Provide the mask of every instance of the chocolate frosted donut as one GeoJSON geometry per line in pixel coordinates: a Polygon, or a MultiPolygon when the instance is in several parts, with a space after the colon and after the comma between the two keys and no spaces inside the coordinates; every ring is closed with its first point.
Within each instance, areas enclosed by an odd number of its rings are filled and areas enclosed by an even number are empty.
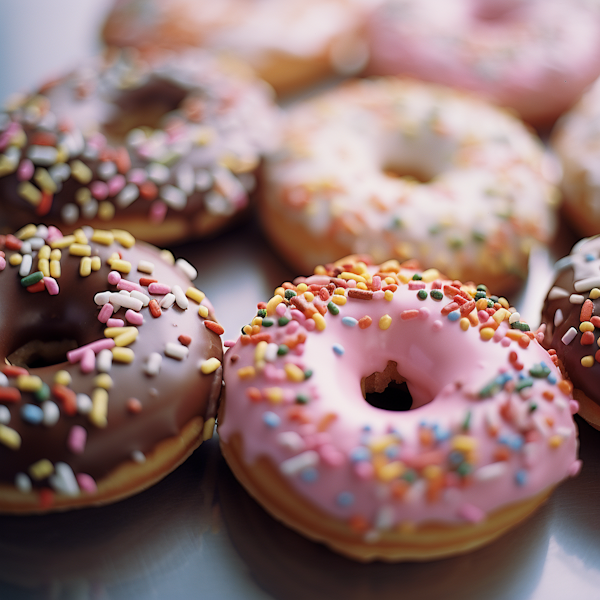
{"type": "Polygon", "coordinates": [[[7,111],[0,114],[0,223],[10,232],[40,217],[52,225],[75,227],[85,224],[99,228],[125,228],[138,238],[154,243],[166,243],[215,232],[243,210],[256,183],[254,174],[264,153],[274,145],[275,110],[271,99],[272,91],[242,66],[198,50],[176,59],[164,55],[151,66],[131,53],[120,53],[99,64],[85,66],[58,80],[50,82],[31,95],[11,100],[7,111]]]}
{"type": "Polygon", "coordinates": [[[0,236],[0,354],[3,366],[0,370],[0,512],[35,512],[111,502],[144,489],[174,469],[205,439],[211,438],[221,385],[222,331],[204,294],[189,282],[197,276],[190,263],[135,240],[126,231],[82,229],[64,237],[55,227],[28,225],[15,235],[0,236]]]}
{"type": "Polygon", "coordinates": [[[546,324],[544,345],[554,353],[561,368],[568,375],[574,387],[573,395],[580,403],[579,414],[597,429],[600,429],[600,390],[598,383],[600,376],[600,337],[598,333],[600,326],[600,236],[580,240],[573,248],[570,254],[557,262],[555,266],[556,276],[552,287],[549,291],[543,307],[542,322],[546,324]]]}

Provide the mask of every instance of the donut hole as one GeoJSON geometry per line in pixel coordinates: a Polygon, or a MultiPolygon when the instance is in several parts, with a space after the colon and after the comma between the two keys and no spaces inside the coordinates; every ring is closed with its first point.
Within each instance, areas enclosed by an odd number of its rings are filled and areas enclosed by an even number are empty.
{"type": "Polygon", "coordinates": [[[488,22],[502,22],[514,19],[515,10],[522,4],[522,0],[504,0],[500,1],[480,0],[476,0],[473,9],[473,15],[476,20],[488,22]]]}
{"type": "Polygon", "coordinates": [[[393,361],[389,361],[383,372],[376,372],[361,379],[361,388],[363,396],[370,405],[383,410],[396,411],[407,411],[413,409],[415,403],[408,387],[406,379],[398,373],[397,363],[393,361]]]}
{"type": "Polygon", "coordinates": [[[29,369],[42,368],[67,362],[67,352],[78,347],[78,343],[74,340],[67,339],[59,340],[48,340],[44,341],[35,339],[28,341],[12,352],[7,356],[6,360],[10,365],[22,367],[29,369]]]}
{"type": "Polygon", "coordinates": [[[430,183],[435,176],[435,173],[427,173],[423,168],[418,168],[414,165],[408,165],[386,164],[383,168],[383,173],[388,177],[396,179],[402,179],[410,181],[415,181],[422,184],[430,183]]]}

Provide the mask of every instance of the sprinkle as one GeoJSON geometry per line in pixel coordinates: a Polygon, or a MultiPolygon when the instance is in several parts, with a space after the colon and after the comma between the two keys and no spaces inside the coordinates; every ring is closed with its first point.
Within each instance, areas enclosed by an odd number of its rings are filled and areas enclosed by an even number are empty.
{"type": "Polygon", "coordinates": [[[168,284],[155,283],[151,283],[148,287],[149,293],[153,294],[162,295],[167,294],[171,292],[171,288],[168,284]]]}
{"type": "Polygon", "coordinates": [[[307,468],[316,466],[319,462],[319,456],[317,452],[312,450],[309,450],[284,461],[280,465],[280,470],[285,475],[292,476],[307,468]]]}
{"type": "Polygon", "coordinates": [[[559,307],[556,312],[554,316],[554,326],[559,328],[560,324],[564,321],[564,317],[561,309],[559,307]]]}
{"type": "Polygon", "coordinates": [[[46,478],[51,475],[54,471],[54,467],[51,462],[47,459],[41,459],[31,465],[28,470],[30,475],[34,480],[38,481],[46,478]]]}
{"type": "Polygon", "coordinates": [[[175,262],[175,266],[182,270],[187,277],[192,281],[196,279],[198,275],[197,270],[187,261],[179,257],[175,262]]]}
{"type": "Polygon", "coordinates": [[[171,342],[166,343],[164,352],[166,356],[173,358],[177,360],[182,360],[188,357],[189,351],[188,347],[180,344],[176,344],[171,342]]]}
{"type": "Polygon", "coordinates": [[[111,351],[114,361],[120,363],[128,364],[134,361],[135,355],[134,351],[129,348],[119,347],[114,347],[111,351]]]}
{"type": "Polygon", "coordinates": [[[574,282],[574,287],[575,291],[579,292],[583,292],[588,291],[595,287],[600,287],[600,277],[596,276],[597,277],[593,277],[587,278],[574,282]]]}
{"type": "Polygon", "coordinates": [[[41,424],[43,420],[43,411],[41,407],[37,405],[31,404],[23,404],[20,411],[22,419],[26,422],[34,425],[41,424]]]}
{"type": "Polygon", "coordinates": [[[202,438],[203,441],[206,441],[212,438],[214,433],[215,427],[215,418],[209,418],[204,424],[202,438]]]}
{"type": "Polygon", "coordinates": [[[526,485],[527,484],[528,476],[526,471],[521,469],[522,470],[517,471],[515,475],[515,480],[518,486],[522,487],[526,485]]]}
{"type": "Polygon", "coordinates": [[[44,276],[41,271],[37,271],[21,279],[21,285],[24,287],[28,287],[34,285],[43,280],[44,276]]]}
{"type": "Polygon", "coordinates": [[[340,344],[336,343],[334,344],[333,344],[332,348],[335,354],[339,355],[337,356],[342,356],[345,352],[345,350],[343,346],[340,344]]]}
{"type": "Polygon", "coordinates": [[[172,293],[168,293],[160,300],[159,304],[162,309],[168,309],[172,307],[175,302],[176,298],[174,294],[172,293]]]}
{"type": "Polygon", "coordinates": [[[92,409],[88,416],[91,423],[100,428],[103,428],[107,426],[107,417],[108,393],[106,389],[100,388],[95,388],[92,393],[92,409]]]}
{"type": "Polygon", "coordinates": [[[199,368],[202,373],[206,375],[213,373],[221,366],[221,361],[214,357],[212,357],[199,363],[199,368]]]}
{"type": "Polygon", "coordinates": [[[590,321],[592,317],[594,309],[594,303],[588,298],[583,304],[580,313],[580,321],[590,321]]]}
{"type": "Polygon", "coordinates": [[[595,287],[590,291],[589,296],[590,299],[593,300],[600,298],[600,289],[595,287]]]}
{"type": "Polygon", "coordinates": [[[157,300],[152,298],[149,302],[149,307],[151,315],[155,318],[157,318],[161,316],[162,312],[157,300]]]}
{"type": "Polygon", "coordinates": [[[466,503],[460,507],[458,512],[459,516],[469,522],[474,523],[478,523],[485,519],[485,515],[484,511],[472,504],[466,503]]]}
{"type": "Polygon", "coordinates": [[[149,355],[144,370],[145,373],[150,376],[155,376],[159,374],[161,366],[162,360],[162,356],[158,353],[154,352],[149,355]]]}
{"type": "Polygon", "coordinates": [[[369,316],[364,316],[358,321],[358,325],[360,329],[365,329],[369,327],[372,323],[372,318],[369,316]]]}
{"type": "Polygon", "coordinates": [[[387,330],[390,326],[392,322],[392,318],[390,315],[386,314],[380,318],[379,323],[379,328],[382,330],[387,330]]]}
{"type": "Polygon", "coordinates": [[[19,375],[17,378],[17,386],[21,392],[34,392],[38,390],[42,387],[42,380],[38,376],[24,375],[19,375]]]}
{"type": "Polygon", "coordinates": [[[326,322],[324,317],[320,313],[316,312],[312,315],[312,318],[315,324],[318,331],[323,331],[326,327],[326,322]]]}
{"type": "Polygon", "coordinates": [[[595,359],[594,361],[594,356],[590,355],[581,358],[581,365],[584,367],[591,367],[594,365],[595,359]]]}
{"type": "Polygon", "coordinates": [[[21,437],[19,433],[13,429],[8,427],[4,424],[0,424],[0,443],[4,445],[13,450],[18,450],[21,445],[21,437]]]}
{"type": "Polygon", "coordinates": [[[120,259],[113,259],[110,263],[111,268],[122,273],[127,274],[131,271],[132,266],[130,262],[120,259]]]}
{"type": "Polygon", "coordinates": [[[569,298],[570,303],[575,304],[583,304],[583,303],[585,299],[582,295],[575,294],[571,294],[569,298]]]}
{"type": "Polygon", "coordinates": [[[549,292],[548,295],[548,300],[553,300],[563,298],[565,298],[569,296],[569,292],[566,290],[562,288],[554,286],[549,292]]]}
{"type": "Polygon", "coordinates": [[[287,363],[284,367],[285,372],[289,380],[295,382],[301,382],[305,380],[305,375],[302,369],[301,369],[296,365],[292,363],[287,363]]]}
{"type": "Polygon", "coordinates": [[[76,454],[82,454],[85,449],[86,442],[87,438],[87,432],[81,425],[75,425],[70,429],[67,440],[67,445],[70,451],[76,454]]]}
{"type": "Polygon", "coordinates": [[[340,295],[334,295],[331,300],[335,305],[341,306],[345,305],[347,301],[347,297],[340,295]]]}
{"type": "Polygon", "coordinates": [[[186,289],[186,296],[199,304],[204,300],[205,296],[203,292],[196,288],[191,286],[186,289]]]}
{"type": "Polygon", "coordinates": [[[270,411],[266,411],[263,415],[263,421],[267,426],[271,428],[275,428],[279,426],[281,422],[280,417],[275,413],[270,411]]]}
{"type": "Polygon", "coordinates": [[[205,320],[204,323],[205,327],[218,335],[222,335],[224,333],[224,329],[220,324],[210,320],[205,320]]]}
{"type": "Polygon", "coordinates": [[[571,327],[563,336],[561,339],[562,343],[566,345],[570,344],[577,335],[577,330],[573,327],[571,327]]]}

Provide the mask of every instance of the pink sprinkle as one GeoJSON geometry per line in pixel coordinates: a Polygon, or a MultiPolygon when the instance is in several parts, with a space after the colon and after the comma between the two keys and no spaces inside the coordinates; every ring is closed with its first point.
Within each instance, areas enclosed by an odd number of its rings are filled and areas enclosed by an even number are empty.
{"type": "Polygon", "coordinates": [[[87,437],[87,433],[86,429],[79,425],[74,425],[69,431],[67,443],[68,447],[72,452],[76,454],[80,454],[84,451],[86,443],[87,437]]]}
{"type": "Polygon", "coordinates": [[[357,284],[356,280],[352,279],[351,279],[347,281],[347,287],[350,288],[355,288],[357,284]]]}
{"type": "Polygon", "coordinates": [[[106,323],[108,327],[123,327],[125,322],[121,319],[117,318],[110,318],[106,323]]]}
{"type": "Polygon", "coordinates": [[[96,353],[103,349],[110,349],[115,346],[114,340],[110,338],[104,338],[67,352],[67,359],[72,364],[79,362],[82,358],[83,354],[89,349],[96,353]]]}
{"type": "Polygon", "coordinates": [[[571,399],[569,402],[569,406],[571,414],[576,414],[579,410],[579,404],[577,400],[571,399]]]}
{"type": "Polygon", "coordinates": [[[303,354],[305,349],[305,345],[304,343],[300,343],[302,344],[298,344],[293,350],[293,353],[298,356],[304,355],[303,354]]]}
{"type": "Polygon", "coordinates": [[[107,323],[107,322],[112,315],[113,313],[113,305],[109,303],[105,304],[105,306],[104,304],[98,314],[98,320],[102,323],[107,323]]]}
{"type": "Polygon", "coordinates": [[[308,319],[304,322],[304,326],[307,331],[312,331],[315,329],[316,325],[315,321],[312,319],[308,319]]]}
{"type": "Polygon", "coordinates": [[[224,340],[223,343],[224,347],[229,348],[234,346],[236,342],[235,340],[224,340]]]}
{"type": "Polygon", "coordinates": [[[302,323],[306,321],[306,318],[304,314],[300,311],[296,309],[292,309],[291,312],[291,318],[295,321],[302,323]]]}
{"type": "Polygon", "coordinates": [[[111,197],[119,193],[124,187],[126,183],[126,180],[124,176],[120,174],[117,174],[108,181],[108,192],[111,197]]]}
{"type": "Polygon", "coordinates": [[[99,150],[105,147],[107,143],[106,137],[100,132],[96,132],[90,137],[88,141],[89,145],[94,147],[99,150]]]}
{"type": "Polygon", "coordinates": [[[411,290],[416,290],[425,289],[426,285],[424,282],[420,281],[410,281],[408,285],[408,289],[411,290]]]}
{"type": "Polygon", "coordinates": [[[428,319],[430,315],[430,310],[426,307],[422,307],[424,308],[419,309],[419,319],[422,320],[426,320],[428,319]]]}
{"type": "Polygon", "coordinates": [[[365,480],[373,478],[374,469],[372,464],[366,461],[358,461],[354,466],[354,470],[356,474],[360,479],[365,480]]]}
{"type": "Polygon", "coordinates": [[[432,289],[442,289],[442,283],[440,280],[436,280],[432,282],[432,289]]]}
{"type": "Polygon", "coordinates": [[[266,380],[272,382],[280,382],[285,380],[286,376],[285,371],[278,368],[271,364],[267,364],[264,369],[263,374],[266,380]]]}
{"type": "Polygon", "coordinates": [[[108,275],[108,283],[112,285],[117,285],[120,281],[121,280],[121,276],[119,272],[115,271],[111,271],[108,275]]]}
{"type": "Polygon", "coordinates": [[[435,332],[442,330],[443,324],[440,320],[437,320],[433,322],[432,326],[432,330],[435,332]]]}
{"type": "Polygon", "coordinates": [[[295,395],[291,389],[285,389],[283,395],[283,400],[284,404],[292,404],[295,400],[295,395]]]}
{"type": "Polygon", "coordinates": [[[284,303],[280,303],[276,308],[276,311],[275,311],[278,316],[282,316],[285,314],[286,310],[286,306],[284,303]]]}
{"type": "Polygon", "coordinates": [[[125,312],[125,317],[128,322],[134,325],[142,325],[144,321],[143,315],[130,309],[125,312]]]}
{"type": "Polygon", "coordinates": [[[479,310],[477,314],[480,323],[485,323],[490,318],[488,313],[486,311],[482,310],[479,310]]]}
{"type": "Polygon", "coordinates": [[[500,342],[503,347],[507,347],[509,346],[511,342],[510,338],[506,337],[504,337],[500,342]]]}
{"type": "MultiPolygon", "coordinates": [[[[44,283],[47,290],[50,295],[57,295],[59,292],[59,286],[57,282],[54,278],[50,277],[43,277],[44,283]]],[[[2,270],[1,261],[0,262],[0,270],[2,270]]]]}
{"type": "Polygon", "coordinates": [[[80,361],[80,366],[82,373],[88,373],[92,372],[95,368],[95,352],[89,348],[84,351],[80,361]]]}
{"type": "Polygon", "coordinates": [[[171,288],[169,285],[160,283],[151,283],[148,287],[149,293],[154,294],[158,294],[163,295],[171,292],[171,288]]]}
{"type": "Polygon", "coordinates": [[[0,271],[4,270],[6,266],[6,261],[4,257],[2,257],[4,256],[0,257],[0,271]]]}
{"type": "Polygon", "coordinates": [[[48,229],[48,234],[46,238],[46,242],[49,244],[54,241],[62,238],[63,237],[62,233],[59,229],[54,226],[49,226],[48,229]]]}
{"type": "Polygon", "coordinates": [[[492,339],[492,340],[497,343],[504,339],[505,339],[506,328],[502,327],[501,327],[496,330],[492,339]]]}
{"type": "Polygon", "coordinates": [[[385,297],[385,292],[382,290],[378,290],[373,292],[373,299],[378,300],[384,299],[385,297]]]}
{"type": "Polygon", "coordinates": [[[336,286],[337,287],[347,288],[348,286],[348,281],[343,279],[337,278],[332,278],[332,280],[331,280],[336,286]]]}
{"type": "Polygon", "coordinates": [[[307,277],[299,277],[294,280],[294,284],[298,285],[303,282],[309,284],[323,285],[327,285],[330,281],[329,277],[325,275],[314,275],[307,277]]]}
{"type": "Polygon", "coordinates": [[[94,198],[101,201],[106,199],[109,193],[108,185],[102,181],[95,181],[90,184],[90,190],[94,198]]]}
{"type": "Polygon", "coordinates": [[[76,476],[77,481],[80,488],[82,491],[92,494],[97,491],[97,487],[94,479],[90,475],[83,473],[78,473],[76,476]]]}
{"type": "Polygon", "coordinates": [[[300,324],[296,321],[290,321],[287,326],[286,330],[286,334],[290,334],[290,335],[296,332],[300,326],[300,324]]]}
{"type": "Polygon", "coordinates": [[[34,166],[30,159],[24,159],[20,164],[17,171],[17,176],[20,181],[25,181],[31,179],[34,173],[34,166]]]}
{"type": "Polygon", "coordinates": [[[482,521],[485,517],[485,513],[479,508],[473,505],[474,504],[464,503],[460,508],[458,512],[459,516],[468,521],[473,523],[477,523],[482,521]]]}
{"type": "Polygon", "coordinates": [[[121,279],[117,284],[117,290],[125,290],[130,292],[133,291],[138,291],[143,292],[142,288],[136,283],[125,279],[121,279]]]}
{"type": "Polygon", "coordinates": [[[581,470],[582,466],[582,461],[580,460],[575,460],[571,465],[568,471],[568,475],[572,477],[578,475],[581,470]]]}
{"type": "Polygon", "coordinates": [[[129,182],[139,185],[146,181],[146,173],[144,169],[139,168],[135,168],[130,170],[127,177],[129,182]]]}
{"type": "Polygon", "coordinates": [[[164,202],[160,201],[156,201],[151,204],[149,215],[149,220],[155,224],[159,224],[163,222],[166,216],[168,208],[164,202]]]}
{"type": "Polygon", "coordinates": [[[376,275],[377,276],[373,276],[372,281],[372,288],[375,292],[376,291],[381,289],[381,277],[376,275]]]}
{"type": "Polygon", "coordinates": [[[319,453],[324,463],[330,466],[334,467],[338,467],[342,465],[344,461],[344,457],[342,453],[337,450],[333,445],[329,444],[324,444],[319,449],[319,453]]]}

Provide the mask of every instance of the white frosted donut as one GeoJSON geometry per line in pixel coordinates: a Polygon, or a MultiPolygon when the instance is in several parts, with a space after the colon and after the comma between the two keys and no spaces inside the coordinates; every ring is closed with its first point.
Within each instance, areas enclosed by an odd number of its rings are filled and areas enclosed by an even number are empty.
{"type": "Polygon", "coordinates": [[[494,106],[451,89],[395,78],[353,81],[290,108],[283,136],[283,147],[266,161],[260,216],[273,243],[296,268],[309,273],[315,265],[352,253],[369,253],[375,260],[416,258],[464,281],[472,279],[504,289],[526,274],[529,251],[533,243],[549,241],[554,230],[554,210],[558,191],[551,185],[542,143],[515,118],[494,106]]]}
{"type": "Polygon", "coordinates": [[[436,0],[390,0],[375,11],[369,23],[370,64],[368,69],[373,75],[402,74],[478,92],[497,104],[516,109],[522,118],[537,125],[551,123],[574,103],[584,90],[600,73],[600,8],[596,2],[584,0],[457,0],[447,2],[436,0]]]}
{"type": "Polygon", "coordinates": [[[530,514],[561,480],[578,472],[577,433],[571,414],[578,406],[570,397],[571,389],[537,339],[504,298],[490,297],[484,290],[443,279],[434,268],[425,271],[400,267],[396,261],[372,267],[352,257],[278,288],[226,354],[224,367],[225,393],[218,419],[221,448],[234,473],[267,510],[288,525],[342,553],[361,560],[426,559],[463,552],[490,541],[530,514]],[[365,393],[383,391],[390,381],[405,382],[413,404],[408,412],[398,412],[400,394],[393,395],[388,411],[365,401],[365,393]]]}

